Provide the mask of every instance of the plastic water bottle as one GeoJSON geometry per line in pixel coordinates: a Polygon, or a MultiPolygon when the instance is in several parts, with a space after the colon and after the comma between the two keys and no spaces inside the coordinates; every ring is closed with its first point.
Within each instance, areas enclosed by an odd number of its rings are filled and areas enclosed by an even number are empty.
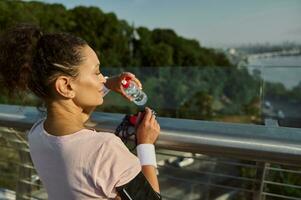
{"type": "Polygon", "coordinates": [[[136,105],[140,106],[144,105],[147,101],[147,96],[143,91],[139,89],[138,85],[133,81],[131,81],[131,78],[127,77],[124,79],[123,79],[121,83],[126,94],[130,97],[132,97],[133,101],[136,105]]]}

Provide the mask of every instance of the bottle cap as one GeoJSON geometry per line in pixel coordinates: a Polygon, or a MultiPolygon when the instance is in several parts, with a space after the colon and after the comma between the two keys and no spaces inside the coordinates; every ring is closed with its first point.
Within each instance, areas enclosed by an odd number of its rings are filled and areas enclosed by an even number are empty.
{"type": "Polygon", "coordinates": [[[121,83],[124,88],[128,88],[130,83],[131,78],[129,77],[125,77],[121,82],[121,83]]]}

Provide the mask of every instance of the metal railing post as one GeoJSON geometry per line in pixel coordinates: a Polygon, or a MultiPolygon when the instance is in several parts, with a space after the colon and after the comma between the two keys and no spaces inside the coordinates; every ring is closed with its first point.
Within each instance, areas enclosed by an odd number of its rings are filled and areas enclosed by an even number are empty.
{"type": "MultiPolygon", "coordinates": [[[[267,162],[256,162],[256,166],[258,167],[256,171],[256,180],[260,181],[259,182],[259,184],[255,184],[255,191],[256,191],[253,196],[253,200],[265,200],[265,196],[262,195],[265,185],[265,178],[267,174],[267,168],[271,165],[267,162]]],[[[277,120],[269,119],[265,119],[265,126],[270,127],[277,127],[279,126],[277,120]]]]}
{"type": "MultiPolygon", "coordinates": [[[[25,181],[31,181],[32,170],[24,165],[19,165],[19,169],[18,180],[16,190],[16,200],[21,200],[30,199],[31,197],[32,188],[31,184],[29,184],[25,181]]],[[[30,163],[30,157],[28,153],[21,150],[19,150],[19,154],[20,160],[21,163],[26,164],[30,163]]]]}
{"type": "Polygon", "coordinates": [[[253,200],[265,200],[265,198],[262,194],[264,190],[265,182],[265,178],[267,174],[267,166],[268,168],[270,164],[265,162],[256,162],[257,169],[256,171],[256,175],[255,179],[258,181],[254,183],[253,188],[255,192],[253,194],[253,200]]]}

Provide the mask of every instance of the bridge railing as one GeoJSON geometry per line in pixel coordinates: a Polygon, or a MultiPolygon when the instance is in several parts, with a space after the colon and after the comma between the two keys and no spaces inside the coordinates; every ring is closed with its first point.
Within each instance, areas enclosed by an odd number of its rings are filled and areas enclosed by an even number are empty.
{"type": "MultiPolygon", "coordinates": [[[[276,122],[268,119],[265,126],[257,125],[214,122],[165,118],[158,117],[162,132],[156,144],[160,186],[164,199],[295,199],[301,199],[301,129],[294,128],[278,127],[276,122]]],[[[6,187],[14,191],[17,199],[47,199],[46,194],[30,160],[26,138],[26,132],[41,115],[32,107],[25,107],[1,105],[0,110],[0,151],[1,155],[0,168],[1,187],[6,187]]],[[[113,132],[124,116],[123,114],[101,113],[95,112],[92,116],[91,121],[88,125],[100,131],[106,131],[113,132]]]]}

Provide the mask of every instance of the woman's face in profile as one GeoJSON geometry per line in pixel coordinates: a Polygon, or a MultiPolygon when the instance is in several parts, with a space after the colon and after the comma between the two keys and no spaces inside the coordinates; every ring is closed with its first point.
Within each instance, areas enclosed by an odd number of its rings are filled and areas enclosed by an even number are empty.
{"type": "Polygon", "coordinates": [[[75,89],[75,96],[73,100],[77,106],[84,107],[101,105],[103,102],[103,90],[104,84],[106,80],[100,72],[100,63],[96,54],[90,46],[86,45],[80,49],[82,57],[83,55],[83,60],[78,69],[79,71],[78,75],[74,81],[75,89]]]}

